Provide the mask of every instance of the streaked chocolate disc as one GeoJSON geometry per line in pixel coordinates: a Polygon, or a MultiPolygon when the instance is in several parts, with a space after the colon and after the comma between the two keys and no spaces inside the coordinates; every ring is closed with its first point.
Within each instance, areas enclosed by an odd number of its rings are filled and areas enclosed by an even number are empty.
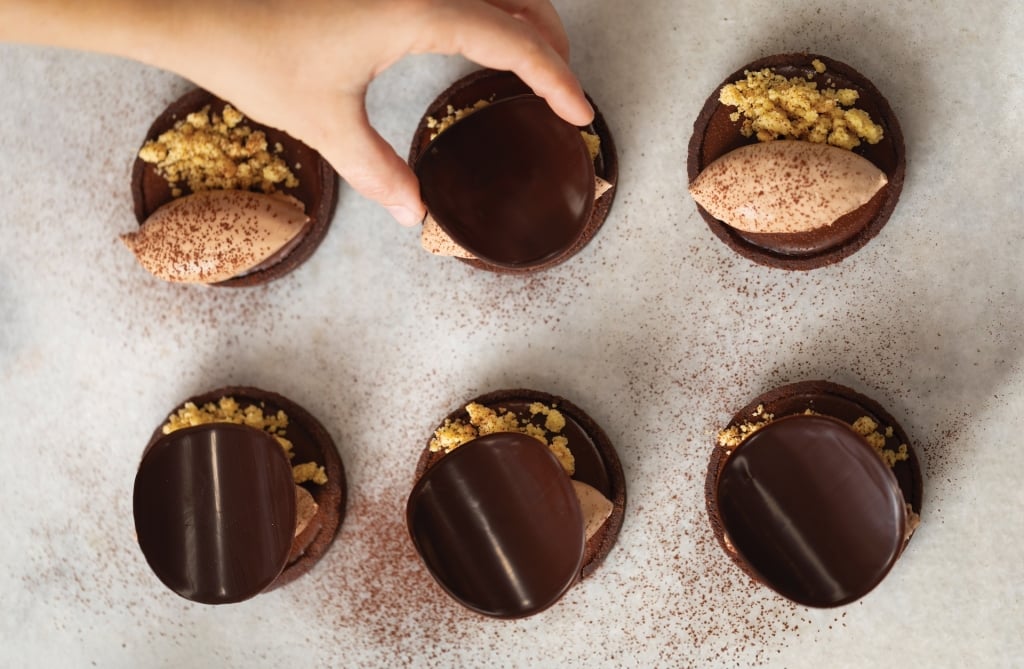
{"type": "Polygon", "coordinates": [[[425,473],[412,490],[407,505],[407,523],[414,544],[432,576],[455,599],[471,609],[488,616],[514,618],[535,614],[556,602],[578,578],[583,557],[585,537],[582,514],[570,480],[553,454],[537,439],[518,433],[495,433],[470,441],[447,455],[425,473]]]}
{"type": "Polygon", "coordinates": [[[494,102],[459,121],[437,136],[418,159],[414,166],[428,212],[455,242],[484,261],[501,267],[522,268],[543,265],[573,245],[583,233],[594,206],[595,168],[578,129],[559,118],[542,98],[527,94],[494,102]]]}
{"type": "Polygon", "coordinates": [[[903,550],[906,533],[906,512],[902,493],[891,470],[865,440],[842,421],[819,415],[794,415],[775,420],[748,436],[732,453],[717,476],[717,510],[729,540],[748,565],[765,583],[790,600],[814,607],[838,606],[863,597],[883,579],[903,550]]]}
{"type": "Polygon", "coordinates": [[[228,423],[214,423],[177,430],[153,442],[144,455],[134,483],[134,515],[139,544],[151,568],[165,585],[186,599],[207,604],[221,604],[241,601],[260,593],[274,581],[285,567],[295,530],[295,491],[290,464],[277,440],[260,429],[228,423]]]}

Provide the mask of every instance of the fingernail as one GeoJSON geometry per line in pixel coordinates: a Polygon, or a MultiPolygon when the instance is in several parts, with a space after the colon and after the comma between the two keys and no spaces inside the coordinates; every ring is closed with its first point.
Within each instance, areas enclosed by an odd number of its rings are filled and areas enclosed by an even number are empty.
{"type": "Polygon", "coordinates": [[[388,212],[403,226],[411,227],[420,224],[424,217],[403,206],[396,205],[385,207],[388,212]]]}

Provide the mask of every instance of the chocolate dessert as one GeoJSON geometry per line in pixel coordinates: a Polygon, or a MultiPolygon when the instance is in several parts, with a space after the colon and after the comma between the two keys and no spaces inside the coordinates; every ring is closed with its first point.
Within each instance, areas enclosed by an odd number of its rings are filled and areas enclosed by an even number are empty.
{"type": "MultiPolygon", "coordinates": [[[[148,255],[147,269],[166,280],[200,282],[220,286],[237,287],[258,285],[286,275],[307,260],[321,243],[332,220],[337,199],[337,175],[324,158],[303,143],[280,131],[246,119],[226,102],[199,88],[173,102],[153,123],[132,168],[132,191],[136,218],[143,228],[153,215],[174,201],[177,212],[161,215],[176,224],[183,218],[209,220],[212,211],[224,210],[224,221],[233,221],[240,210],[252,218],[278,198],[297,209],[297,214],[282,213],[277,217],[302,216],[285,242],[256,258],[248,258],[254,227],[239,228],[226,237],[206,241],[194,232],[183,239],[142,239],[131,233],[124,239],[137,256],[148,255]],[[171,174],[163,173],[158,160],[166,158],[169,149],[159,145],[158,138],[192,117],[202,131],[214,125],[213,119],[223,120],[241,146],[224,150],[226,154],[242,147],[261,159],[260,163],[237,165],[223,156],[208,161],[211,174],[184,176],[175,168],[171,174]],[[208,266],[221,264],[234,268],[244,267],[240,273],[207,281],[208,266]],[[239,204],[223,191],[235,188],[250,191],[255,202],[239,204]],[[203,270],[182,271],[187,264],[203,266],[203,270]],[[197,193],[205,193],[203,203],[190,202],[197,193]],[[212,257],[197,261],[188,256],[206,253],[212,257]],[[176,253],[187,257],[168,257],[176,253]]],[[[182,151],[182,155],[198,154],[206,156],[207,152],[182,151]]],[[[260,229],[255,236],[266,234],[260,229]]]]}
{"type": "Polygon", "coordinates": [[[407,520],[412,541],[432,576],[444,590],[466,607],[491,617],[516,618],[535,614],[556,602],[575,582],[590,575],[608,554],[621,529],[626,499],[623,469],[607,436],[586,413],[562,398],[531,390],[506,390],[485,394],[450,414],[434,432],[416,467],[416,483],[408,501],[407,520]]]}
{"type": "Polygon", "coordinates": [[[421,192],[429,214],[423,230],[423,247],[434,253],[455,256],[477,268],[506,273],[529,273],[557,265],[583,249],[603,223],[613,202],[618,169],[614,143],[602,115],[596,110],[592,125],[578,129],[562,120],[513,73],[482,69],[456,82],[430,104],[414,136],[408,159],[421,183],[421,192]]]}
{"type": "Polygon", "coordinates": [[[334,539],[344,515],[347,490],[343,465],[331,437],[319,422],[301,407],[280,395],[249,387],[224,387],[187,400],[154,433],[144,451],[135,483],[134,512],[140,547],[159,578],[176,593],[193,601],[212,604],[237,602],[288,583],[307,572],[323,556],[334,539]]]}
{"type": "MultiPolygon", "coordinates": [[[[888,220],[901,194],[905,171],[905,150],[900,126],[888,102],[869,80],[848,65],[822,56],[800,53],[774,55],[752,62],[727,77],[709,97],[696,120],[688,152],[687,170],[691,188],[704,171],[743,147],[763,142],[781,144],[768,150],[784,151],[791,142],[814,142],[834,153],[849,150],[879,172],[882,186],[864,191],[854,205],[839,210],[838,218],[814,224],[807,222],[798,230],[772,231],[723,220],[698,203],[698,210],[716,236],[741,255],[760,264],[792,270],[807,270],[835,263],[861,248],[880,231],[888,220]],[[786,91],[799,91],[793,109],[764,99],[751,102],[766,116],[752,119],[736,106],[771,77],[786,91]],[[818,109],[808,108],[809,96],[820,97],[818,109]],[[835,126],[824,124],[834,116],[835,126]],[[722,92],[732,86],[729,96],[722,92]]],[[[824,210],[844,184],[833,181],[814,192],[791,165],[801,166],[801,156],[778,161],[781,166],[751,179],[739,168],[717,190],[734,189],[741,176],[761,184],[753,193],[777,197],[778,203],[750,200],[741,207],[747,212],[759,210],[762,219],[772,219],[778,208],[792,201],[803,209],[794,215],[803,219],[806,211],[824,210]]],[[[714,182],[706,185],[706,191],[716,191],[714,182]]],[[[826,168],[813,173],[821,175],[834,170],[826,168]]]]}
{"type": "Polygon", "coordinates": [[[836,607],[862,598],[883,579],[905,548],[920,520],[922,486],[919,464],[904,431],[880,405],[848,388],[825,381],[808,381],[785,386],[766,393],[741,409],[718,435],[710,460],[705,486],[707,509],[713,532],[728,555],[750,576],[797,603],[817,607],[836,607]]]}

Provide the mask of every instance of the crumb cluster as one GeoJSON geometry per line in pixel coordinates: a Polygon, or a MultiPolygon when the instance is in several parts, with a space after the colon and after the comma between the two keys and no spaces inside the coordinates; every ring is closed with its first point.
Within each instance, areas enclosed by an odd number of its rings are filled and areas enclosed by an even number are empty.
{"type": "MultiPolygon", "coordinates": [[[[293,443],[284,436],[288,423],[288,418],[284,411],[280,410],[275,414],[266,414],[260,406],[250,404],[243,407],[233,397],[222,397],[216,404],[212,402],[199,406],[192,402],[188,402],[168,417],[168,422],[162,426],[162,433],[169,434],[180,429],[193,426],[220,422],[240,424],[266,431],[277,440],[290,460],[294,457],[293,443]]],[[[307,482],[323,485],[328,481],[324,468],[313,461],[292,466],[293,479],[296,484],[307,482]]]]}
{"type": "MultiPolygon", "coordinates": [[[[909,450],[907,444],[902,443],[895,450],[886,448],[886,440],[894,437],[894,430],[890,425],[881,430],[879,424],[867,415],[860,417],[850,425],[853,431],[865,439],[889,468],[893,468],[897,462],[909,460],[909,450]]],[[[731,425],[718,433],[716,442],[719,446],[731,451],[749,436],[774,420],[774,415],[765,411],[763,405],[759,404],[751,416],[752,419],[731,425]]],[[[804,415],[820,415],[811,409],[805,409],[804,415]]]]}
{"type": "Polygon", "coordinates": [[[454,124],[482,108],[487,106],[490,102],[482,99],[467,108],[455,109],[453,105],[447,105],[445,116],[438,118],[431,116],[427,116],[425,120],[428,128],[432,130],[430,137],[431,141],[454,124]]]}
{"type": "Polygon", "coordinates": [[[717,444],[730,451],[735,448],[747,437],[771,422],[774,418],[773,414],[765,412],[763,405],[759,404],[751,416],[754,420],[744,421],[728,427],[720,431],[717,436],[717,444]]]}
{"type": "Polygon", "coordinates": [[[568,447],[568,438],[559,434],[566,425],[565,417],[554,405],[550,406],[535,401],[529,406],[530,417],[520,418],[517,414],[502,408],[495,410],[475,402],[466,405],[469,421],[446,419],[444,424],[436,430],[429,444],[430,451],[447,453],[478,437],[500,432],[514,432],[528,435],[548,446],[569,476],[575,473],[575,459],[568,447]],[[543,426],[534,423],[532,419],[537,416],[544,416],[543,426]]]}
{"type": "Polygon", "coordinates": [[[253,129],[244,122],[244,116],[230,105],[226,105],[221,114],[211,113],[208,105],[201,110],[189,114],[156,139],[147,141],[139,151],[139,157],[144,161],[155,165],[159,174],[171,184],[174,198],[182,194],[181,183],[185,183],[192,192],[207,190],[259,190],[265,193],[273,193],[282,185],[287,188],[298,187],[299,181],[280,155],[283,149],[279,142],[270,148],[264,131],[253,129]]]}
{"type": "MultiPolygon", "coordinates": [[[[740,130],[744,137],[756,136],[759,141],[769,141],[777,139],[794,139],[827,144],[851,150],[860,145],[862,140],[874,145],[883,139],[883,128],[872,120],[867,112],[853,107],[859,96],[857,90],[828,88],[819,91],[816,82],[810,80],[812,76],[787,78],[777,74],[770,67],[758,71],[745,71],[745,79],[724,86],[720,92],[719,102],[738,109],[729,116],[734,122],[743,119],[740,130]]],[[[819,59],[811,62],[817,74],[823,74],[827,68],[819,59]]]]}
{"type": "Polygon", "coordinates": [[[909,456],[908,447],[905,443],[901,444],[894,450],[885,448],[886,440],[892,438],[895,433],[890,425],[880,432],[878,423],[868,416],[861,416],[851,426],[853,430],[863,437],[885,463],[891,468],[898,462],[908,460],[909,456]]]}

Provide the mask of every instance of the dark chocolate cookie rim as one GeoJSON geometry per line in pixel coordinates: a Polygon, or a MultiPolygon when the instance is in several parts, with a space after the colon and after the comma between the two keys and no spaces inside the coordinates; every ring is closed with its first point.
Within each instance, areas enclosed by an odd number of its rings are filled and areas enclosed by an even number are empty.
{"type": "MultiPolygon", "coordinates": [[[[887,100],[871,81],[849,65],[820,55],[801,53],[773,55],[751,62],[725,78],[708,98],[694,123],[694,131],[688,147],[687,170],[688,182],[692,182],[706,166],[702,158],[709,124],[725,107],[718,99],[721,89],[726,85],[745,78],[745,72],[770,68],[787,77],[811,73],[816,80],[826,80],[834,73],[846,81],[843,85],[856,89],[861,95],[858,106],[867,101],[879,116],[873,119],[884,127],[883,146],[890,146],[894,157],[892,165],[879,165],[877,160],[864,156],[886,173],[888,183],[870,202],[840,220],[854,217],[874,207],[878,209],[858,232],[839,245],[807,254],[795,255],[774,251],[754,243],[737,230],[713,216],[697,203],[697,210],[714,234],[737,253],[761,265],[789,270],[807,271],[839,262],[862,248],[881,231],[890,218],[902,191],[905,174],[905,146],[898,120],[887,100]],[[817,74],[810,63],[816,58],[827,66],[824,74],[817,74]]],[[[742,138],[739,133],[740,122],[734,122],[739,144],[757,143],[756,137],[742,138]]],[[[866,150],[863,145],[853,151],[863,156],[866,150]]],[[[709,156],[709,162],[720,155],[709,156]]]]}
{"type": "MultiPolygon", "coordinates": [[[[509,389],[490,392],[468,400],[459,408],[449,413],[444,420],[467,419],[465,406],[473,401],[491,407],[500,406],[503,401],[523,400],[557,406],[558,410],[574,420],[591,440],[607,471],[611,492],[608,498],[613,507],[612,513],[598,532],[588,544],[588,549],[580,575],[581,579],[588,577],[603,561],[615,544],[623,523],[627,498],[624,472],[616,450],[602,428],[585,412],[576,405],[562,397],[539,391],[524,389],[509,389]]],[[[418,460],[414,476],[414,482],[419,480],[427,469],[446,455],[429,451],[429,438],[418,460]]]]}
{"type": "MultiPolygon", "coordinates": [[[[908,444],[908,460],[896,463],[893,471],[905,500],[916,514],[921,514],[923,491],[920,464],[912,444],[903,428],[884,407],[874,400],[845,386],[824,380],[813,380],[793,383],[770,390],[754,399],[734,414],[725,428],[732,427],[757,418],[752,415],[762,406],[764,413],[773,414],[773,419],[802,412],[803,408],[778,414],[775,408],[800,397],[816,395],[835,398],[856,405],[868,416],[877,421],[880,427],[892,427],[893,436],[887,443],[908,444]]],[[[725,449],[714,440],[705,480],[705,508],[713,533],[722,549],[739,568],[760,583],[759,578],[739,555],[728,546],[723,525],[717,511],[717,482],[720,470],[731,454],[731,449],[725,449]]]]}
{"type": "MultiPolygon", "coordinates": [[[[415,132],[409,149],[408,164],[415,165],[420,155],[430,143],[431,129],[426,126],[426,118],[444,116],[449,104],[458,109],[470,106],[480,99],[497,100],[532,93],[531,89],[511,72],[488,69],[475,71],[456,81],[434,99],[425,111],[415,132]]],[[[525,275],[551,268],[569,259],[586,246],[603,224],[614,201],[619,175],[617,153],[613,138],[604,117],[591,97],[586,95],[596,114],[590,126],[582,128],[600,137],[600,152],[594,164],[596,174],[613,186],[595,200],[590,219],[576,242],[562,253],[545,264],[526,268],[513,268],[499,267],[474,258],[458,258],[463,262],[475,268],[505,274],[525,275]]]]}
{"type": "MultiPolygon", "coordinates": [[[[296,246],[282,259],[269,267],[210,285],[221,287],[243,287],[259,285],[285,276],[310,258],[322,242],[332,222],[338,198],[338,176],[326,160],[311,148],[282,131],[266,126],[246,117],[245,123],[254,130],[263,130],[271,146],[279,141],[283,149],[282,154],[291,169],[298,162],[303,164],[297,174],[301,185],[294,189],[285,188],[281,191],[302,201],[310,220],[310,227],[296,246]]],[[[132,190],[134,213],[140,225],[160,206],[171,200],[169,184],[166,193],[153,193],[154,184],[166,183],[154,166],[143,161],[136,153],[132,168],[132,190]]],[[[206,90],[198,88],[185,94],[169,105],[151,125],[143,142],[155,139],[188,115],[209,105],[211,112],[220,112],[227,103],[206,90]]],[[[180,184],[184,195],[191,192],[185,184],[180,184]]]]}
{"type": "MultiPolygon", "coordinates": [[[[309,571],[325,554],[335,539],[346,512],[348,488],[343,464],[334,441],[320,421],[298,404],[279,394],[249,386],[225,386],[186,399],[174,408],[175,412],[189,402],[200,406],[211,402],[216,403],[223,397],[232,397],[242,406],[249,404],[262,406],[265,411],[282,409],[288,417],[290,423],[283,433],[293,444],[294,453],[293,464],[312,461],[324,467],[328,480],[323,486],[311,483],[300,484],[310,492],[319,507],[317,512],[323,522],[321,528],[303,554],[288,564],[266,592],[287,584],[309,571]],[[298,426],[301,438],[296,440],[294,432],[298,426]]],[[[146,449],[163,434],[159,425],[154,432],[146,449]]]]}

